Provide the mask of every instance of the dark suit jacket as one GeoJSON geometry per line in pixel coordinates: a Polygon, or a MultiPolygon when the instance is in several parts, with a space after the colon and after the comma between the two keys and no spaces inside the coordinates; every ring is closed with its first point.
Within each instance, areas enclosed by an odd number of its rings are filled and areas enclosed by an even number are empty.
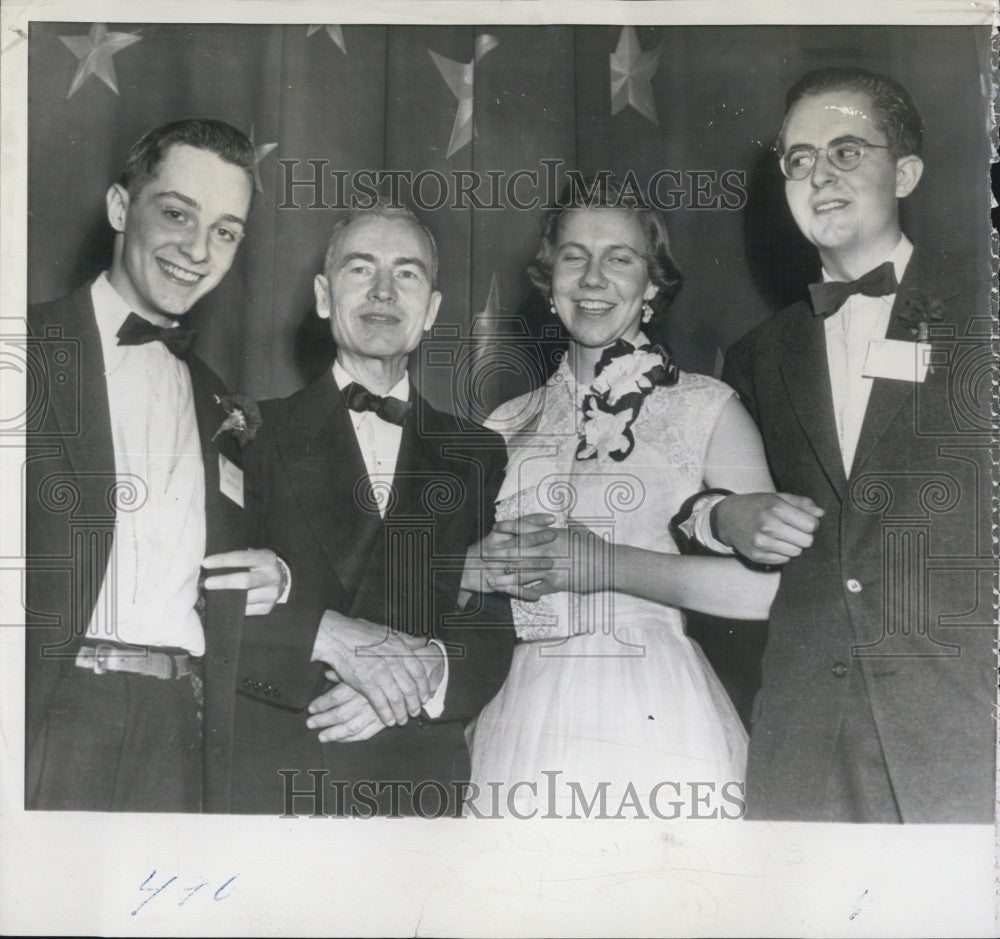
{"type": "Polygon", "coordinates": [[[845,475],[835,428],[822,320],[802,301],[762,324],[729,349],[723,378],[734,387],[760,427],[777,489],[810,497],[826,511],[811,548],[785,565],[773,610],[751,734],[747,787],[748,817],[809,820],[819,817],[838,730],[846,707],[850,669],[861,667],[880,741],[903,821],[984,822],[993,821],[995,664],[992,589],[996,573],[990,534],[990,385],[989,310],[981,277],[947,259],[916,250],[897,294],[887,339],[913,340],[905,315],[919,318],[933,301],[941,301],[945,318],[930,322],[934,367],[923,383],[875,379],[852,471],[845,475]]]}
{"type": "MultiPolygon", "coordinates": [[[[344,808],[330,797],[332,781],[438,781],[454,798],[453,783],[468,780],[469,766],[463,726],[494,696],[507,675],[514,639],[508,602],[474,600],[472,611],[457,612],[455,605],[466,549],[488,530],[505,460],[502,438],[480,427],[463,431],[453,417],[437,411],[412,391],[415,407],[403,430],[390,504],[384,522],[367,494],[368,476],[343,397],[329,371],[298,393],[262,406],[263,429],[248,451],[248,484],[260,513],[255,542],[275,549],[291,564],[293,587],[287,603],[268,617],[247,619],[240,658],[233,810],[281,814],[285,805],[281,769],[297,771],[296,788],[312,788],[308,770],[328,770],[325,814],[344,808]],[[305,728],[305,706],[327,686],[322,665],[309,662],[320,618],[325,608],[443,641],[448,649],[450,671],[443,715],[434,721],[422,716],[361,742],[319,744],[316,731],[305,728]]],[[[426,811],[434,812],[437,796],[427,795],[426,811]]],[[[296,809],[307,814],[312,807],[300,801],[296,809]]],[[[382,814],[392,808],[380,800],[382,814]]],[[[402,813],[411,811],[404,796],[402,813]]]]}
{"type": "MultiPolygon", "coordinates": [[[[88,283],[66,298],[29,309],[26,499],[27,580],[26,615],[26,751],[28,765],[62,668],[72,667],[79,644],[87,629],[104,577],[114,537],[116,471],[103,354],[88,283]]],[[[205,692],[206,797],[211,803],[222,779],[227,779],[235,678],[236,651],[245,594],[209,597],[209,613],[206,617],[205,692]]],[[[239,465],[241,459],[237,442],[228,434],[210,440],[226,415],[214,397],[226,393],[222,382],[204,362],[192,355],[187,361],[191,376],[205,475],[207,554],[247,547],[244,512],[219,491],[219,452],[239,465]]]]}

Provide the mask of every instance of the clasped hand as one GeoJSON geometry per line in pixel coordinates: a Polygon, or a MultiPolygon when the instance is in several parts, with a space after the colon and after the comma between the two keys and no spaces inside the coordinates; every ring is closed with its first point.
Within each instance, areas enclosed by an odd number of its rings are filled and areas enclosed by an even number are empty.
{"type": "Polygon", "coordinates": [[[480,582],[472,578],[484,575],[486,583],[490,588],[522,600],[535,601],[550,593],[570,591],[583,593],[608,589],[608,580],[611,569],[606,553],[611,547],[581,523],[573,522],[570,527],[554,527],[555,517],[546,513],[537,513],[495,523],[493,531],[468,551],[462,589],[481,590],[480,582]]]}
{"type": "Polygon", "coordinates": [[[248,590],[245,615],[250,616],[266,615],[270,613],[280,595],[282,576],[277,554],[269,549],[247,549],[216,554],[205,558],[201,566],[207,569],[244,568],[246,569],[205,579],[204,588],[210,590],[248,590]]]}
{"type": "Polygon", "coordinates": [[[443,678],[444,662],[442,650],[423,637],[392,631],[387,627],[327,610],[321,619],[312,658],[330,666],[325,676],[336,685],[310,703],[307,727],[320,730],[320,742],[366,740],[387,726],[401,725],[419,714],[423,705],[431,698],[443,678]]]}
{"type": "Polygon", "coordinates": [[[750,561],[769,565],[783,564],[810,547],[824,511],[807,497],[781,493],[751,493],[726,497],[713,508],[715,526],[720,539],[750,561]]]}

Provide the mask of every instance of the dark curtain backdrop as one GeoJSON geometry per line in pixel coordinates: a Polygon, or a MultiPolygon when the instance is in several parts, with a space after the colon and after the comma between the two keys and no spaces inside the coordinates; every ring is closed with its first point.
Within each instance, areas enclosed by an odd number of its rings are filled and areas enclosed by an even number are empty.
{"type": "MultiPolygon", "coordinates": [[[[310,160],[326,161],[326,171],[396,170],[512,174],[521,169],[545,174],[544,159],[584,172],[632,170],[643,185],[660,169],[676,170],[689,184],[695,171],[745,173],[747,202],[740,210],[698,209],[686,198],[668,217],[673,249],[687,280],[671,311],[666,336],[683,368],[713,374],[730,342],[798,295],[818,273],[814,253],[796,231],[784,206],[783,186],[769,147],[780,124],[785,90],[805,70],[829,64],[854,64],[889,72],[909,87],[926,122],[925,176],[903,211],[907,233],[926,244],[975,253],[989,277],[987,177],[988,32],[986,28],[814,27],[640,27],[636,31],[642,52],[661,51],[650,85],[657,123],[630,106],[612,114],[610,59],[621,39],[621,26],[345,26],[344,52],[324,28],[309,34],[307,26],[107,24],[142,39],[114,56],[119,95],[93,76],[67,98],[78,61],[59,37],[87,35],[90,23],[34,23],[29,38],[29,299],[34,302],[61,296],[107,266],[111,240],[102,205],[130,144],[152,126],[187,116],[219,117],[253,134],[257,146],[275,144],[259,162],[261,184],[247,236],[229,276],[199,305],[200,351],[231,387],[262,397],[290,394],[330,359],[329,333],[313,313],[312,284],[340,209],[315,208],[308,189],[292,191],[299,208],[283,207],[285,175],[278,160],[296,161],[295,178],[311,176],[310,160]],[[468,64],[483,33],[499,42],[476,62],[472,97],[476,136],[448,156],[457,103],[430,53],[468,64]]],[[[536,383],[551,361],[555,325],[524,274],[536,247],[542,210],[443,209],[422,213],[440,245],[440,324],[412,363],[422,390],[438,406],[481,418],[496,404],[536,383]]],[[[729,624],[690,616],[687,631],[701,642],[745,719],[757,684],[765,625],[729,624]]],[[[325,202],[335,202],[333,176],[326,175],[325,202]]]]}
{"type": "MultiPolygon", "coordinates": [[[[969,252],[988,244],[986,90],[989,33],[984,29],[881,27],[638,27],[642,52],[661,51],[651,87],[658,125],[629,106],[612,115],[609,62],[621,35],[621,26],[344,26],[345,54],[323,28],[308,36],[308,26],[108,24],[108,30],[138,34],[142,40],[114,55],[119,95],[93,76],[66,98],[78,61],[58,37],[88,34],[88,23],[34,23],[30,35],[29,166],[29,300],[59,297],[106,266],[111,235],[103,215],[104,192],[117,175],[129,144],[160,122],[196,115],[220,117],[253,134],[257,145],[277,143],[260,161],[261,183],[248,235],[229,276],[199,305],[200,351],[231,385],[262,397],[291,393],[325,352],[300,325],[312,309],[312,278],[319,271],[329,231],[342,210],[315,208],[304,186],[293,191],[298,208],[280,208],[286,176],[278,160],[298,161],[296,178],[312,175],[308,160],[326,160],[326,170],[458,171],[544,171],[541,160],[562,160],[565,169],[633,171],[643,184],[658,170],[746,173],[748,202],[742,210],[679,208],[667,213],[672,242],[687,283],[672,308],[667,337],[684,368],[713,373],[721,350],[796,294],[815,273],[812,254],[790,224],[769,146],[780,123],[785,89],[805,70],[827,64],[857,64],[889,72],[907,84],[926,120],[925,178],[906,208],[905,225],[914,239],[969,252]],[[475,64],[474,99],[475,135],[469,144],[447,156],[457,102],[429,52],[462,64],[473,61],[476,37],[486,33],[499,42],[475,64]]],[[[424,354],[423,389],[436,404],[460,411],[488,408],[533,381],[515,334],[539,335],[551,323],[524,275],[537,241],[541,211],[446,209],[421,213],[439,240],[443,301],[438,334],[445,344],[477,334],[496,360],[471,386],[437,346],[424,354]],[[497,331],[511,335],[503,344],[481,338],[497,331]],[[498,303],[487,306],[494,277],[498,303]]],[[[325,202],[335,202],[334,177],[326,175],[325,202]]],[[[432,180],[423,190],[427,199],[437,194],[432,180]]]]}

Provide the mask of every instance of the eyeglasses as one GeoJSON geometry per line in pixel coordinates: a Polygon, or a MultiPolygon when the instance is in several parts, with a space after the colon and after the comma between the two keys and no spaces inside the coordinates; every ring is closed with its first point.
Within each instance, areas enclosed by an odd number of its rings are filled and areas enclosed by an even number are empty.
{"type": "Polygon", "coordinates": [[[830,164],[837,169],[848,172],[857,168],[862,161],[867,148],[891,149],[890,145],[877,145],[856,137],[842,137],[830,142],[827,147],[819,148],[804,144],[793,146],[779,156],[781,172],[788,180],[802,180],[811,174],[821,151],[826,152],[830,164]]]}

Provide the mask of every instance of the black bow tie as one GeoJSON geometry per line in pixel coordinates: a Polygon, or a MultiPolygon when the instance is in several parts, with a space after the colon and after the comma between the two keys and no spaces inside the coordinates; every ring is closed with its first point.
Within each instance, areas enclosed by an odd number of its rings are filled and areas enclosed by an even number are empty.
{"type": "Polygon", "coordinates": [[[342,390],[345,400],[349,409],[356,412],[372,411],[383,420],[402,427],[413,406],[409,403],[390,396],[380,396],[372,393],[363,386],[355,382],[351,382],[342,390]]]}
{"type": "Polygon", "coordinates": [[[181,359],[185,359],[192,347],[197,336],[197,330],[192,327],[181,326],[173,327],[159,327],[131,311],[116,335],[120,346],[133,346],[161,340],[171,353],[181,359]]]}
{"type": "Polygon", "coordinates": [[[889,295],[895,293],[898,288],[893,262],[887,261],[867,273],[857,280],[846,282],[831,281],[808,285],[815,315],[827,317],[836,312],[851,295],[858,294],[873,297],[889,295]]]}

